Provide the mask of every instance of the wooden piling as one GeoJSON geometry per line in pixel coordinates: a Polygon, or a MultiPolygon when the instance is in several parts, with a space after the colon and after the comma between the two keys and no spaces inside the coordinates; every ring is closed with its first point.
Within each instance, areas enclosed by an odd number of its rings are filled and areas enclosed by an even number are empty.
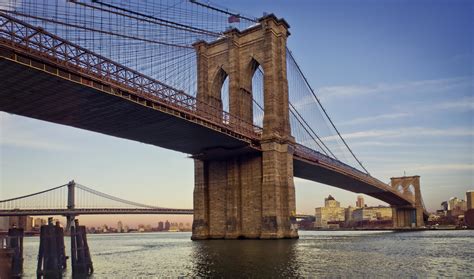
{"type": "Polygon", "coordinates": [[[66,256],[64,238],[64,230],[61,226],[60,228],[59,222],[56,222],[55,231],[56,238],[57,252],[58,262],[62,270],[65,270],[67,267],[67,261],[68,257],[66,256]]]}
{"type": "Polygon", "coordinates": [[[10,228],[8,232],[7,246],[13,251],[11,267],[12,277],[21,277],[23,270],[23,242],[24,230],[21,228],[10,228]]]}
{"type": "Polygon", "coordinates": [[[71,257],[73,277],[81,277],[90,276],[93,272],[93,264],[91,258],[86,235],[86,231],[85,226],[79,226],[78,220],[74,220],[74,226],[71,226],[71,257]]]}
{"type": "Polygon", "coordinates": [[[0,238],[1,243],[0,244],[0,278],[12,278],[12,262],[14,253],[13,249],[9,248],[8,245],[7,241],[7,237],[3,237],[5,238],[0,238]]]}
{"type": "Polygon", "coordinates": [[[64,232],[58,223],[54,226],[50,217],[48,220],[48,224],[41,226],[40,235],[40,246],[38,256],[37,275],[38,279],[42,277],[47,278],[61,278],[63,272],[66,267],[66,260],[64,242],[64,232]]]}

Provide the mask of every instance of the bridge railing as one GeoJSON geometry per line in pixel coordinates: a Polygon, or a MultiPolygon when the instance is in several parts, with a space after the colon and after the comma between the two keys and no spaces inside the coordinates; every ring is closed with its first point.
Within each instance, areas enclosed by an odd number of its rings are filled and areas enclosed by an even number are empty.
{"type": "Polygon", "coordinates": [[[316,160],[324,163],[331,166],[336,166],[342,169],[346,172],[362,180],[369,181],[377,185],[383,186],[388,189],[391,189],[388,184],[386,184],[379,180],[373,177],[369,174],[363,172],[340,161],[336,160],[317,151],[307,147],[300,144],[295,144],[295,155],[308,160],[312,161],[316,160]]]}
{"type": "Polygon", "coordinates": [[[78,45],[50,33],[39,27],[33,26],[4,13],[0,12],[0,43],[37,58],[51,62],[68,70],[77,71],[87,76],[128,91],[146,99],[160,103],[210,122],[221,127],[243,135],[251,139],[258,139],[262,132],[261,128],[241,119],[207,103],[198,100],[193,96],[187,94],[182,91],[160,82],[154,79],[88,50],[78,45]]]}

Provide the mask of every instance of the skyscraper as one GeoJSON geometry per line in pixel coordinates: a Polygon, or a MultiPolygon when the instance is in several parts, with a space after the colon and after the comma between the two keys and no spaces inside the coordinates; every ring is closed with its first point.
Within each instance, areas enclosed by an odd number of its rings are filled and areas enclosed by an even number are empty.
{"type": "Polygon", "coordinates": [[[164,229],[164,223],[161,221],[159,221],[158,226],[158,231],[163,231],[164,229]]]}
{"type": "Polygon", "coordinates": [[[170,222],[167,220],[165,223],[165,225],[164,230],[167,231],[170,229],[170,222]]]}
{"type": "Polygon", "coordinates": [[[123,231],[123,225],[121,221],[118,221],[117,226],[117,232],[122,233],[123,231]]]}

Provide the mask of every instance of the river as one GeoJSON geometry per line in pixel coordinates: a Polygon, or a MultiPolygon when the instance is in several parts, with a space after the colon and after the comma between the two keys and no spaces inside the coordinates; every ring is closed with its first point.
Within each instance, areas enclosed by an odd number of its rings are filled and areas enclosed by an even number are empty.
{"type": "MultiPolygon", "coordinates": [[[[233,278],[237,277],[268,278],[307,277],[392,277],[474,277],[474,231],[429,231],[407,232],[373,231],[356,232],[352,231],[300,231],[300,240],[232,240],[190,241],[190,233],[143,233],[88,235],[89,244],[95,271],[94,278],[173,277],[220,277],[233,278]]],[[[36,261],[39,244],[39,237],[29,237],[24,239],[25,278],[35,277],[36,261]]],[[[66,277],[70,277],[70,261],[66,277]]],[[[69,255],[69,237],[66,242],[69,255]]]]}

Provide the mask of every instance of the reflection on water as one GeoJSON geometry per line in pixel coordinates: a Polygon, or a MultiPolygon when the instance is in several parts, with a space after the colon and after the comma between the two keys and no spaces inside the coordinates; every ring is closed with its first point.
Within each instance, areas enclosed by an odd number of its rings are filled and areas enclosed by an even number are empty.
{"type": "MultiPolygon", "coordinates": [[[[251,277],[255,278],[322,277],[440,277],[448,276],[465,277],[474,276],[474,231],[427,231],[402,233],[386,232],[300,232],[300,240],[235,240],[191,241],[189,233],[112,234],[108,235],[89,235],[89,243],[95,270],[94,278],[166,277],[251,277]]],[[[35,277],[35,268],[39,242],[39,238],[25,238],[25,278],[35,277]]]]}
{"type": "Polygon", "coordinates": [[[193,268],[192,275],[201,276],[234,277],[237,275],[243,277],[273,277],[288,277],[300,275],[299,270],[296,253],[297,247],[297,240],[266,240],[262,241],[254,240],[238,240],[232,241],[218,240],[212,241],[202,241],[194,243],[192,248],[193,268]]]}

